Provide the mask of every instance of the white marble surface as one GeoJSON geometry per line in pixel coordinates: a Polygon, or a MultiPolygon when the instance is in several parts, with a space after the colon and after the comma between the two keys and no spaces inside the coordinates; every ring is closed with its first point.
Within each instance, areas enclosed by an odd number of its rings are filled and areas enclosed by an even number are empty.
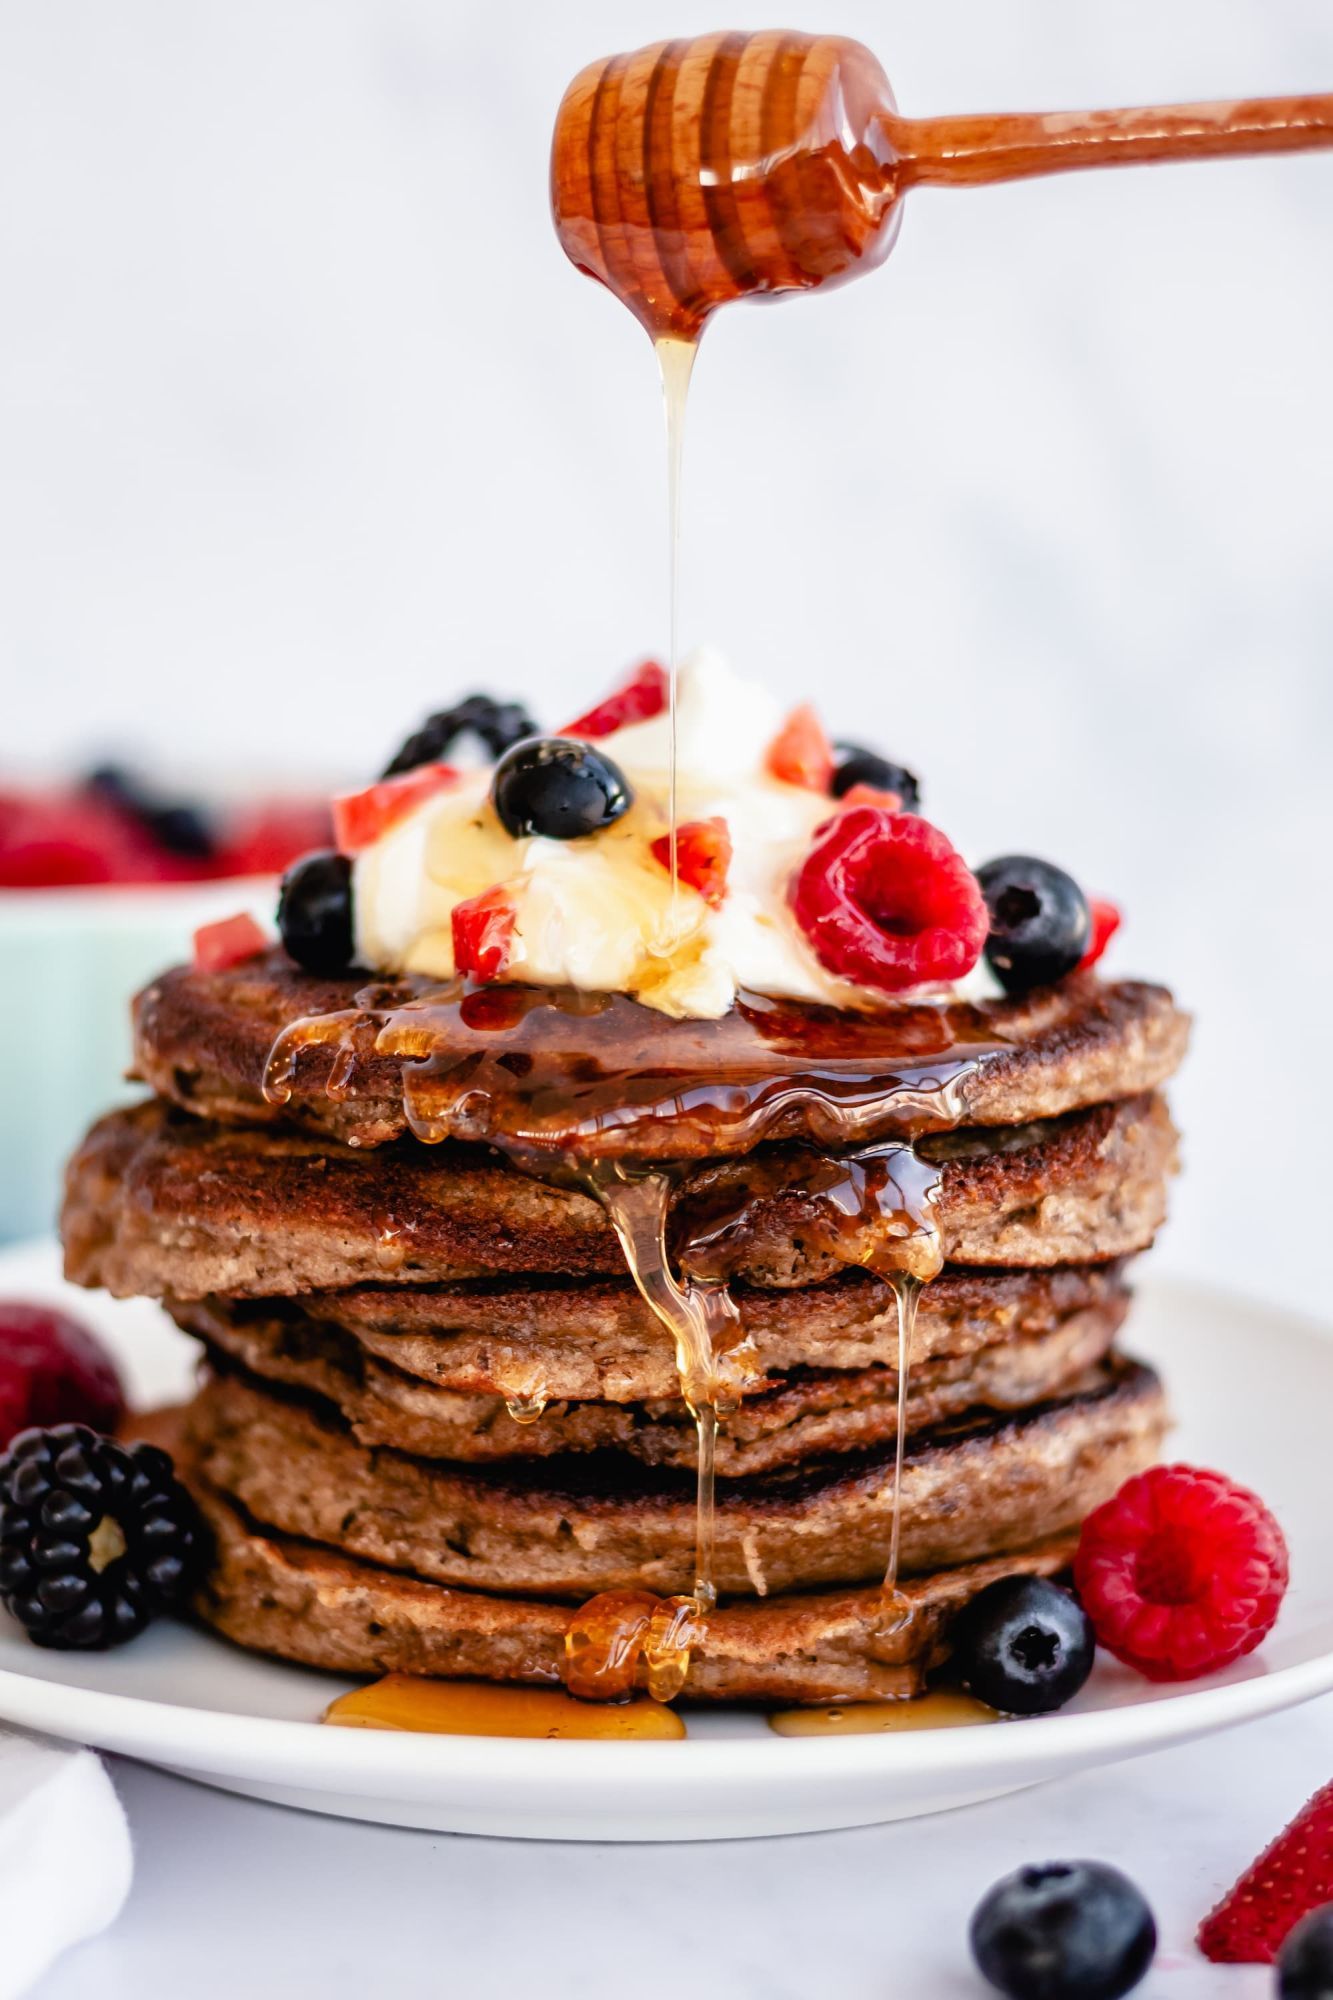
{"type": "Polygon", "coordinates": [[[447,1995],[456,2000],[531,1994],[563,2000],[804,2000],[828,1992],[843,2000],[982,2000],[964,1943],[970,1910],[992,1880],[1025,1861],[1088,1855],[1115,1862],[1138,1880],[1157,1911],[1162,1946],[1142,2000],[1256,2000],[1272,1991],[1270,1974],[1207,1966],[1192,1949],[1193,1927],[1222,1890],[1333,1770],[1333,1698],[1227,1736],[956,1814],[856,1833],[695,1847],[588,1847],[480,1841],[361,1826],[231,1799],[124,1762],[113,1768],[137,1844],[137,1880],[128,1909],[111,1933],[71,1954],[32,1994],[33,2000],[227,2000],[244,1993],[260,2000],[363,2000],[367,1994],[447,1995]]]}

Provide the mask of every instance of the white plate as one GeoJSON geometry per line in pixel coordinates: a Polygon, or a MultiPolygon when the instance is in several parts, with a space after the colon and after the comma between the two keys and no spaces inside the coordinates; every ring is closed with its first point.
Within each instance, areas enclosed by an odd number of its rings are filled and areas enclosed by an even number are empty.
{"type": "MultiPolygon", "coordinates": [[[[235,1791],[322,1812],[439,1830],[535,1838],[644,1840],[740,1837],[860,1826],[960,1805],[1202,1735],[1303,1701],[1333,1687],[1333,1511],[1327,1503],[1327,1434],[1333,1407],[1333,1342],[1299,1319],[1199,1289],[1151,1284],[1132,1319],[1132,1347],[1163,1365],[1181,1421],[1174,1455],[1218,1466],[1260,1490],[1283,1522],[1291,1545],[1293,1584],[1278,1627],[1263,1650],[1225,1674],[1184,1689],[1157,1689],[1111,1664],[1100,1665],[1078,1701],[1056,1717],[945,1731],[848,1738],[778,1738],[756,1712],[689,1713],[687,1741],[662,1743],[493,1740],[322,1729],[315,1719],[347,1682],[253,1658],[202,1632],[164,1622],[118,1655],[79,1656],[40,1653],[0,1613],[0,1718],[116,1750],[235,1791]]],[[[179,1396],[193,1371],[191,1345],[145,1302],[116,1303],[62,1287],[50,1249],[0,1253],[0,1295],[61,1298],[97,1325],[127,1364],[137,1399],[179,1396]]]]}

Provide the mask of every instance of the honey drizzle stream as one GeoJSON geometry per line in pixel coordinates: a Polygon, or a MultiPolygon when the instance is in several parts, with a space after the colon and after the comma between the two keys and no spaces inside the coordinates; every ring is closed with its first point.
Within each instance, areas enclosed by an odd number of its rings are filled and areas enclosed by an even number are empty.
{"type": "Polygon", "coordinates": [[[669,843],[671,884],[671,945],[679,935],[677,838],[678,820],[677,722],[677,690],[679,658],[680,540],[680,505],[684,428],[688,390],[697,348],[696,342],[667,336],[655,342],[663,392],[667,446],[668,537],[669,571],[669,750],[668,757],[669,843]]]}

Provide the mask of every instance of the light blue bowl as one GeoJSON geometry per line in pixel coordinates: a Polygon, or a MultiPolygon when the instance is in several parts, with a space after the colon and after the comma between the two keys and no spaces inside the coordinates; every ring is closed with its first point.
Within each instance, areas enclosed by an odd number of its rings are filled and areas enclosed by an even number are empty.
{"type": "Polygon", "coordinates": [[[246,909],[271,930],[276,889],[269,879],[160,887],[0,891],[0,1241],[47,1234],[55,1227],[65,1161],[93,1120],[107,1109],[140,1093],[124,1076],[131,1052],[129,1004],[134,994],[166,967],[189,957],[193,930],[202,924],[246,909]]]}

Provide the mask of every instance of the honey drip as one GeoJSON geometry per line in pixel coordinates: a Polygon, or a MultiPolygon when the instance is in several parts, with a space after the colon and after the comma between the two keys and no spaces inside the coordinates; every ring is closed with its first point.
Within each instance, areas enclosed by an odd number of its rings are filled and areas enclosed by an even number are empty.
{"type": "Polygon", "coordinates": [[[1001,1720],[997,1712],[967,1694],[943,1688],[918,1698],[821,1708],[817,1707],[777,1711],[768,1716],[768,1726],[782,1736],[823,1736],[910,1732],[990,1724],[1001,1720]]]}
{"type": "Polygon", "coordinates": [[[647,1690],[654,1701],[665,1703],[674,1699],[685,1686],[692,1652],[704,1638],[704,1626],[696,1600],[686,1595],[663,1599],[645,1591],[622,1590],[602,1593],[587,1602],[572,1616],[565,1634],[565,1684],[570,1694],[584,1701],[621,1702],[631,1698],[638,1684],[641,1665],[647,1690]]]}
{"type": "Polygon", "coordinates": [[[685,414],[689,383],[697,349],[695,342],[666,336],[655,343],[663,391],[667,444],[669,628],[669,744],[668,763],[669,849],[672,896],[671,909],[671,934],[673,945],[679,933],[677,832],[678,826],[677,709],[679,638],[681,479],[685,414]]]}
{"type": "Polygon", "coordinates": [[[341,1727],[476,1736],[551,1739],[680,1740],[686,1733],[677,1715],[650,1699],[641,1698],[616,1705],[592,1706],[559,1689],[431,1679],[395,1673],[334,1700],[322,1718],[325,1723],[341,1727]]]}
{"type": "Polygon", "coordinates": [[[530,1426],[538,1422],[546,1409],[548,1399],[546,1395],[538,1393],[526,1396],[515,1395],[506,1399],[506,1410],[513,1422],[524,1427],[530,1426]]]}

